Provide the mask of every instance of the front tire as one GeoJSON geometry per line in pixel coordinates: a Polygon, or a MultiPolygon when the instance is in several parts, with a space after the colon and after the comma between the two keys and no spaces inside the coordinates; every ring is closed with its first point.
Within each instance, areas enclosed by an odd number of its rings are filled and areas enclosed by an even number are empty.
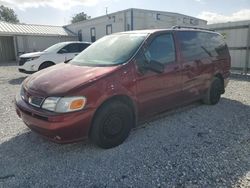
{"type": "Polygon", "coordinates": [[[215,77],[214,77],[212,81],[211,85],[206,94],[203,100],[203,103],[210,105],[214,105],[218,103],[221,97],[222,92],[223,90],[223,86],[222,82],[219,78],[215,77]]]}
{"type": "Polygon", "coordinates": [[[102,148],[108,149],[119,145],[127,138],[130,132],[134,122],[133,113],[130,107],[125,104],[121,102],[117,101],[110,101],[105,104],[98,110],[96,115],[95,115],[90,136],[91,140],[97,145],[102,148]]]}

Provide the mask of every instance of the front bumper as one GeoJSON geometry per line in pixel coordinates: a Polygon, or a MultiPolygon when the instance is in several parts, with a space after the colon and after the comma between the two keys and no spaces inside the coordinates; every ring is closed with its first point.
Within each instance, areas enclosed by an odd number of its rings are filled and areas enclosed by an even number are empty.
{"type": "Polygon", "coordinates": [[[41,109],[31,106],[24,101],[20,97],[16,97],[15,104],[16,111],[18,115],[29,128],[34,131],[42,135],[55,142],[60,143],[68,143],[80,140],[87,139],[89,131],[92,117],[94,113],[94,110],[88,110],[62,114],[57,114],[50,112],[45,111],[41,109]]]}
{"type": "Polygon", "coordinates": [[[18,68],[19,72],[27,74],[32,74],[36,72],[37,71],[28,71],[24,69],[20,68],[18,68]]]}
{"type": "Polygon", "coordinates": [[[35,60],[26,61],[25,63],[21,64],[19,62],[18,66],[19,64],[18,68],[19,72],[25,73],[27,74],[31,74],[38,71],[40,63],[39,59],[35,59],[35,60]]]}

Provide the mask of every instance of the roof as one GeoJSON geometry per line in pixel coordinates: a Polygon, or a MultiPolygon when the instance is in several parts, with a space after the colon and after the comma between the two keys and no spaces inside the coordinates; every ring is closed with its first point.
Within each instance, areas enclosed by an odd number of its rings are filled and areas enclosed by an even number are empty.
{"type": "Polygon", "coordinates": [[[120,34],[118,33],[124,34],[128,33],[128,34],[132,33],[130,34],[149,34],[161,31],[168,31],[172,29],[147,29],[143,30],[137,30],[127,31],[116,33],[113,34],[120,34]]]}
{"type": "Polygon", "coordinates": [[[128,33],[129,35],[129,33],[134,34],[151,34],[156,32],[167,31],[197,31],[210,32],[214,32],[214,31],[209,29],[196,27],[194,26],[195,27],[187,26],[173,26],[175,27],[164,29],[153,29],[137,30],[128,31],[116,33],[113,34],[124,34],[128,33]]]}
{"type": "Polygon", "coordinates": [[[36,35],[55,36],[74,36],[77,35],[66,28],[65,28],[61,26],[56,26],[42,25],[24,24],[16,24],[0,21],[0,36],[1,34],[6,35],[36,35]]]}

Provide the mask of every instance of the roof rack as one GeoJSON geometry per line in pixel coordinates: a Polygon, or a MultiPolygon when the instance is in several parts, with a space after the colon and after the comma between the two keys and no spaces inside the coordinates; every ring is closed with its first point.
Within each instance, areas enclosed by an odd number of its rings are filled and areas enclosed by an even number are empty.
{"type": "Polygon", "coordinates": [[[214,32],[215,30],[203,28],[201,27],[197,27],[187,26],[183,26],[175,25],[177,26],[173,26],[172,29],[192,29],[199,30],[212,31],[214,32]]]}

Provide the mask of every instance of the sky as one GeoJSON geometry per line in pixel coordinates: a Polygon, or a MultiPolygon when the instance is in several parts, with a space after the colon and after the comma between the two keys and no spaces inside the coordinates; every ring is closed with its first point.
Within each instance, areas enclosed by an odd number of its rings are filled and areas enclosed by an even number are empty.
{"type": "Polygon", "coordinates": [[[250,20],[250,0],[0,0],[0,5],[4,5],[14,9],[21,23],[49,25],[65,25],[69,24],[71,19],[76,13],[83,12],[92,17],[92,18],[106,14],[106,7],[108,8],[108,12],[110,13],[130,8],[137,8],[155,10],[173,12],[175,12],[192,16],[207,20],[209,24],[215,23],[244,20],[250,20]]]}

